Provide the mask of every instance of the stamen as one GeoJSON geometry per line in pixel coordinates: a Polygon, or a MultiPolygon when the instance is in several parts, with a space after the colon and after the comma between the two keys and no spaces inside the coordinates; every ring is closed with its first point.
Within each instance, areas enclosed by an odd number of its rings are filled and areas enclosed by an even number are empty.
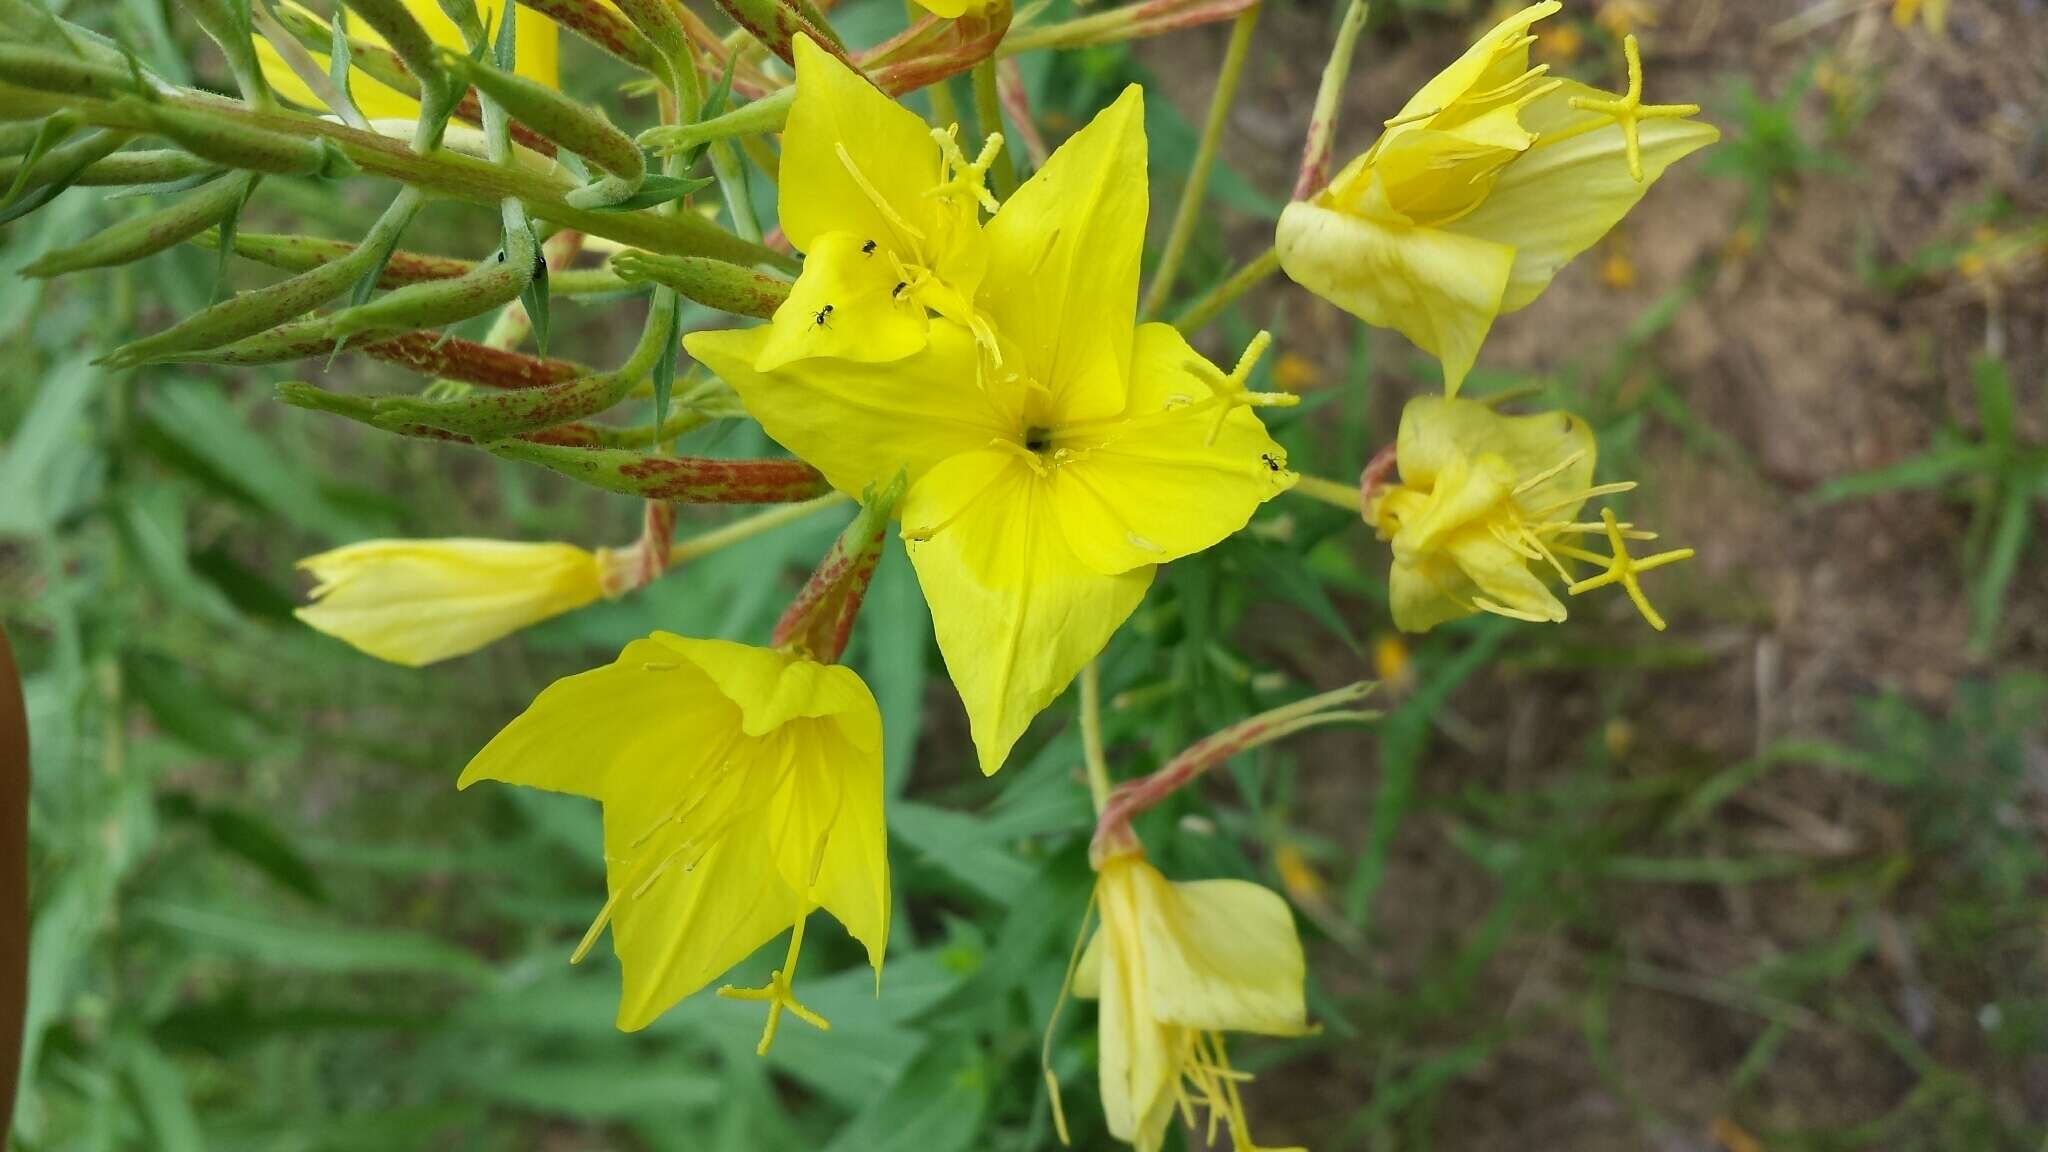
{"type": "Polygon", "coordinates": [[[793,924],[790,943],[784,965],[773,972],[767,984],[758,988],[743,988],[730,985],[721,986],[717,991],[718,997],[736,1000],[768,1003],[768,1015],[756,1055],[765,1056],[771,1048],[784,1009],[821,1031],[830,1031],[830,1023],[796,999],[793,994],[792,981],[799,959],[805,925],[811,908],[805,907],[793,924]]]}
{"type": "Polygon", "coordinates": [[[921,245],[926,239],[924,233],[906,221],[863,174],[843,143],[835,143],[835,152],[847,172],[878,212],[894,227],[921,245]]]}
{"type": "Polygon", "coordinates": [[[1623,133],[1630,174],[1636,183],[1643,183],[1644,175],[1641,161],[1638,129],[1640,121],[1665,118],[1681,118],[1698,114],[1701,108],[1696,104],[1662,105],[1646,105],[1642,103],[1642,70],[1637,39],[1632,33],[1624,39],[1624,51],[1627,67],[1627,90],[1622,96],[1612,99],[1573,97],[1568,102],[1571,108],[1613,118],[1623,133]]]}
{"type": "Polygon", "coordinates": [[[1586,450],[1581,449],[1572,453],[1559,462],[1520,482],[1511,491],[1510,496],[1519,496],[1558,475],[1586,456],[1586,450]]]}
{"type": "Polygon", "coordinates": [[[1596,485],[1561,498],[1541,508],[1531,510],[1526,514],[1534,518],[1540,518],[1552,512],[1581,503],[1597,497],[1631,491],[1637,487],[1637,482],[1627,481],[1596,485]]]}
{"type": "Polygon", "coordinates": [[[1604,586],[1619,583],[1650,625],[1658,631],[1664,630],[1667,624],[1651,605],[1639,584],[1637,577],[1644,572],[1693,557],[1696,551],[1689,548],[1669,551],[1638,560],[1627,553],[1624,535],[1612,509],[1602,509],[1602,515],[1612,553],[1609,557],[1588,556],[1590,560],[1607,564],[1607,571],[1570,585],[1566,591],[1572,596],[1604,586]]]}

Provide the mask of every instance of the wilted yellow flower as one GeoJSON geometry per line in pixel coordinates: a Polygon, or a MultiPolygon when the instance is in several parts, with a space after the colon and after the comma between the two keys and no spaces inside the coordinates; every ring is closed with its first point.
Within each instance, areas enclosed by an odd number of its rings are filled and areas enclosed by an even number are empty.
{"type": "Polygon", "coordinates": [[[1531,564],[1547,565],[1572,596],[1613,583],[1621,584],[1654,628],[1665,627],[1636,582],[1637,574],[1693,556],[1689,548],[1637,560],[1627,554],[1624,541],[1656,538],[1616,520],[1608,509],[1596,524],[1572,519],[1590,498],[1634,489],[1634,482],[1593,485],[1596,447],[1590,428],[1580,418],[1561,412],[1505,417],[1481,402],[1420,396],[1405,407],[1395,445],[1400,482],[1381,489],[1364,514],[1391,545],[1390,607],[1396,627],[1416,633],[1481,610],[1528,621],[1563,622],[1568,612],[1531,564]],[[1605,534],[1612,552],[1604,556],[1564,542],[1587,534],[1605,534]],[[1586,579],[1576,579],[1566,561],[1602,564],[1605,571],[1586,579]]]}
{"type": "Polygon", "coordinates": [[[788,298],[777,310],[752,366],[763,373],[812,356],[864,361],[896,361],[925,347],[929,326],[927,310],[974,328],[985,343],[989,338],[975,313],[974,301],[987,265],[979,212],[997,208],[983,181],[1001,137],[994,137],[973,162],[964,158],[952,130],[936,130],[800,34],[794,40],[796,96],[785,128],[779,174],[779,219],[790,244],[806,255],[802,271],[788,298]]]}
{"type": "Polygon", "coordinates": [[[1243,527],[1258,505],[1295,482],[1281,450],[1247,406],[1276,400],[1243,390],[1250,358],[1226,375],[1204,359],[1168,324],[1135,324],[1137,281],[1146,210],[1146,153],[1140,93],[1135,86],[1067,141],[984,228],[988,265],[979,300],[1001,347],[1000,358],[968,329],[945,318],[932,320],[924,349],[888,364],[811,356],[767,373],[755,368],[773,328],[691,333],[686,349],[725,379],[769,434],[849,494],[908,472],[902,528],[947,666],[963,698],[983,771],[995,772],[1027,725],[1103,647],[1144,596],[1157,565],[1200,551],[1243,527]]]}
{"type": "Polygon", "coordinates": [[[763,989],[720,989],[721,995],[770,1004],[760,1051],[766,1052],[785,1009],[823,1029],[829,1026],[795,1000],[791,987],[808,913],[822,906],[863,945],[879,979],[891,916],[883,804],[881,721],[873,696],[853,671],[772,650],[658,632],[628,645],[613,664],[556,681],[471,761],[458,786],[492,780],[595,798],[602,803],[608,898],[574,957],[580,959],[608,923],[624,977],[617,1026],[637,1031],[788,928],[793,930],[786,960],[763,989]]]}
{"type": "Polygon", "coordinates": [[[312,603],[294,612],[306,624],[381,659],[415,667],[466,654],[523,628],[589,604],[623,587],[614,552],[593,552],[564,543],[530,543],[454,538],[431,540],[372,540],[307,557],[298,563],[320,582],[309,593],[312,603]]]}
{"type": "Polygon", "coordinates": [[[1719,138],[1715,127],[1683,118],[1699,111],[1696,105],[1644,105],[1639,54],[1632,38],[1625,45],[1629,68],[1628,92],[1618,96],[1529,67],[1530,25],[1561,7],[1549,0],[1504,21],[1412,97],[1377,142],[1310,200],[1289,204],[1281,218],[1275,240],[1282,266],[1294,280],[1369,323],[1396,329],[1443,362],[1447,394],[1455,395],[1495,317],[1532,303],[1563,265],[1597,241],[1631,209],[1671,162],[1719,138]]]}
{"type": "Polygon", "coordinates": [[[1230,1066],[1222,1033],[1231,1031],[1290,1036],[1308,1032],[1304,1000],[1305,960],[1291,914],[1281,896],[1256,884],[1230,879],[1173,884],[1133,849],[1101,862],[1095,894],[1102,922],[1074,969],[1073,993],[1099,1001],[1099,1064],[1102,1101],[1110,1134],[1147,1152],[1161,1148],[1168,1123],[1177,1107],[1192,1128],[1197,1107],[1206,1110],[1208,1137],[1227,1125],[1235,1149],[1255,1151],[1239,1089],[1250,1077],[1230,1066]]]}
{"type": "MultiPolygon", "coordinates": [[[[516,10],[515,45],[517,74],[552,87],[559,87],[557,25],[541,13],[522,5],[516,10]]],[[[350,95],[358,110],[368,119],[407,119],[418,115],[418,100],[381,83],[358,66],[350,70],[350,95]]],[[[258,34],[254,43],[266,82],[280,98],[300,106],[324,110],[324,103],[289,66],[268,39],[258,34]]],[[[405,0],[405,6],[435,43],[460,51],[465,48],[462,34],[436,0],[405,0]]],[[[347,14],[345,28],[352,38],[382,46],[383,38],[351,11],[347,14]]],[[[506,0],[476,0],[478,12],[487,27],[495,27],[506,6],[506,0]]],[[[331,71],[328,55],[323,52],[309,52],[324,73],[331,71]]],[[[285,0],[285,5],[323,20],[292,0],[285,0]]]]}
{"type": "Polygon", "coordinates": [[[1908,27],[1917,16],[1927,29],[1937,35],[1945,35],[1949,2],[1945,0],[1894,0],[1892,18],[1895,25],[1901,28],[1908,27]]]}

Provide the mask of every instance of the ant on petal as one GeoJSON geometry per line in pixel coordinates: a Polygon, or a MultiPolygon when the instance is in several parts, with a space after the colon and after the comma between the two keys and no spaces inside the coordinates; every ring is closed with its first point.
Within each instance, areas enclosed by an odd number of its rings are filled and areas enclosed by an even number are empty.
{"type": "Polygon", "coordinates": [[[813,314],[815,327],[830,328],[829,321],[835,307],[829,303],[813,314]]]}
{"type": "Polygon", "coordinates": [[[861,247],[861,253],[865,256],[871,256],[877,248],[877,242],[872,239],[868,239],[861,247]]]}

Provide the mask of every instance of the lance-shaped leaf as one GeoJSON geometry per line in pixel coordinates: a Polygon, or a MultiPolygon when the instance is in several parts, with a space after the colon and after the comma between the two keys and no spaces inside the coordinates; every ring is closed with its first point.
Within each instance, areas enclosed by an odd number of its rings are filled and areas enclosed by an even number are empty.
{"type": "MultiPolygon", "coordinates": [[[[217,166],[179,149],[146,149],[113,153],[92,161],[76,173],[74,184],[83,187],[122,187],[114,196],[155,195],[194,188],[219,175],[221,171],[217,166]]],[[[98,142],[94,140],[68,147],[80,147],[98,142]]]]}
{"type": "Polygon", "coordinates": [[[270,103],[270,92],[257,59],[254,43],[250,0],[182,0],[183,5],[220,49],[243,94],[252,105],[263,107],[270,103]]]}
{"type": "Polygon", "coordinates": [[[482,445],[495,456],[539,465],[603,490],[645,498],[690,503],[768,504],[798,502],[825,494],[830,488],[817,470],[795,459],[719,459],[660,456],[618,449],[574,449],[510,439],[482,445]]]}
{"type": "Polygon", "coordinates": [[[471,271],[458,279],[426,282],[398,289],[372,301],[334,314],[325,321],[329,333],[343,339],[362,334],[436,328],[482,314],[517,300],[531,282],[540,253],[516,199],[505,202],[505,244],[496,257],[479,262],[471,271]]]}
{"type": "MultiPolygon", "coordinates": [[[[432,332],[417,332],[355,346],[354,350],[386,362],[400,365],[425,375],[503,389],[536,388],[587,375],[590,368],[567,360],[542,359],[432,332]]],[[[240,365],[270,364],[331,356],[337,351],[341,340],[329,332],[324,321],[314,320],[289,325],[219,348],[163,356],[162,362],[240,365]]]]}
{"type": "Polygon", "coordinates": [[[0,225],[5,225],[39,208],[79,181],[93,166],[104,161],[128,139],[127,132],[103,131],[84,141],[55,150],[45,156],[51,161],[47,173],[40,163],[32,173],[26,166],[11,187],[14,191],[0,198],[0,225]],[[32,179],[35,183],[33,190],[17,199],[14,192],[32,179]]]}
{"type": "Polygon", "coordinates": [[[881,555],[889,522],[894,516],[907,486],[907,473],[900,472],[879,491],[871,485],[863,494],[861,511],[836,540],[820,564],[780,618],[773,631],[773,644],[823,663],[835,663],[843,651],[881,555]]]}
{"type": "Polygon", "coordinates": [[[685,298],[727,313],[767,318],[787,299],[792,286],[789,281],[729,262],[701,257],[671,257],[630,250],[614,255],[610,266],[628,283],[656,283],[672,289],[685,298]]]}
{"type": "Polygon", "coordinates": [[[103,230],[79,244],[48,253],[22,270],[26,276],[49,277],[85,269],[125,264],[158,253],[220,223],[228,212],[236,208],[247,194],[251,179],[222,180],[203,187],[174,204],[130,218],[103,230]]]}

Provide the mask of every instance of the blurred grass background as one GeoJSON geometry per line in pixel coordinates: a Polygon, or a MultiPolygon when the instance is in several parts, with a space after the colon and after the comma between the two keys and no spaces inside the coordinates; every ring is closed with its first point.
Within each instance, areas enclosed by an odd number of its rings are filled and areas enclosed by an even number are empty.
{"type": "MultiPolygon", "coordinates": [[[[2048,481],[2048,12],[2038,0],[1954,0],[1943,37],[1860,0],[1569,3],[1538,51],[1560,71],[1615,84],[1622,31],[1644,37],[1653,100],[1701,99],[1725,141],[1669,175],[1621,229],[1494,335],[1469,388],[1574,408],[1600,429],[1602,479],[1643,479],[1630,508],[1702,558],[1655,581],[1673,630],[1653,635],[1619,602],[1586,601],[1557,629],[1480,619],[1405,643],[1387,634],[1384,547],[1335,510],[1283,501],[1222,547],[1170,567],[1105,661],[1115,771],[1139,773],[1227,718],[1366,674],[1387,679],[1385,721],[1256,753],[1141,829],[1170,875],[1253,877],[1290,895],[1309,940],[1315,1037],[1237,1045],[1262,1136],[1330,1149],[1984,1150],[2048,1148],[2048,577],[2039,536],[2048,481]]],[[[592,665],[649,628],[758,640],[838,525],[830,516],[714,556],[647,590],[424,673],[383,666],[293,624],[297,556],[367,536],[461,534],[624,543],[638,508],[460,448],[384,437],[266,399],[282,372],[99,371],[92,357],[205,302],[215,261],[199,248],[43,286],[12,271],[141,204],[77,190],[0,235],[0,614],[26,669],[34,751],[30,1038],[15,1146],[40,1149],[1037,1149],[1053,1146],[1038,1049],[1090,881],[1071,703],[1050,709],[998,778],[980,779],[900,546],[884,562],[851,655],[884,706],[898,917],[880,999],[848,941],[819,920],[801,984],[833,1032],[786,1027],[767,1061],[753,1057],[758,1011],[698,996],[637,1036],[612,1030],[617,973],[606,948],[565,964],[603,891],[595,807],[571,798],[451,785],[465,759],[552,678],[592,665]]],[[[1226,316],[1206,347],[1226,361],[1262,325],[1279,337],[1265,382],[1309,397],[1272,421],[1301,469],[1348,476],[1390,435],[1403,398],[1439,386],[1433,363],[1280,284],[1226,316]]],[[[1266,11],[1182,296],[1269,243],[1335,12],[1273,0],[1266,11]]],[[[1226,39],[1220,28],[1022,61],[1041,125],[1057,141],[1132,79],[1146,82],[1158,240],[1226,39]]],[[[1486,4],[1378,3],[1345,110],[1344,152],[1464,46],[1486,4]]],[[[156,0],[73,0],[65,15],[116,34],[170,76],[225,80],[188,22],[156,0]]],[[[267,180],[243,227],[350,237],[374,210],[371,190],[267,180]]],[[[1093,1096],[1092,1010],[1070,1006],[1054,1050],[1079,1148],[1107,1147],[1093,1096]]],[[[593,363],[619,354],[641,304],[558,300],[553,343],[593,363]]],[[[483,213],[435,205],[407,245],[469,256],[491,245],[483,213]]],[[[644,122],[596,54],[564,37],[570,88],[644,122]]],[[[851,41],[872,43],[902,19],[878,0],[839,14],[851,41]]],[[[701,451],[754,452],[760,433],[728,422],[690,434],[701,451]]],[[[385,392],[413,382],[345,358],[327,376],[385,392]]]]}

